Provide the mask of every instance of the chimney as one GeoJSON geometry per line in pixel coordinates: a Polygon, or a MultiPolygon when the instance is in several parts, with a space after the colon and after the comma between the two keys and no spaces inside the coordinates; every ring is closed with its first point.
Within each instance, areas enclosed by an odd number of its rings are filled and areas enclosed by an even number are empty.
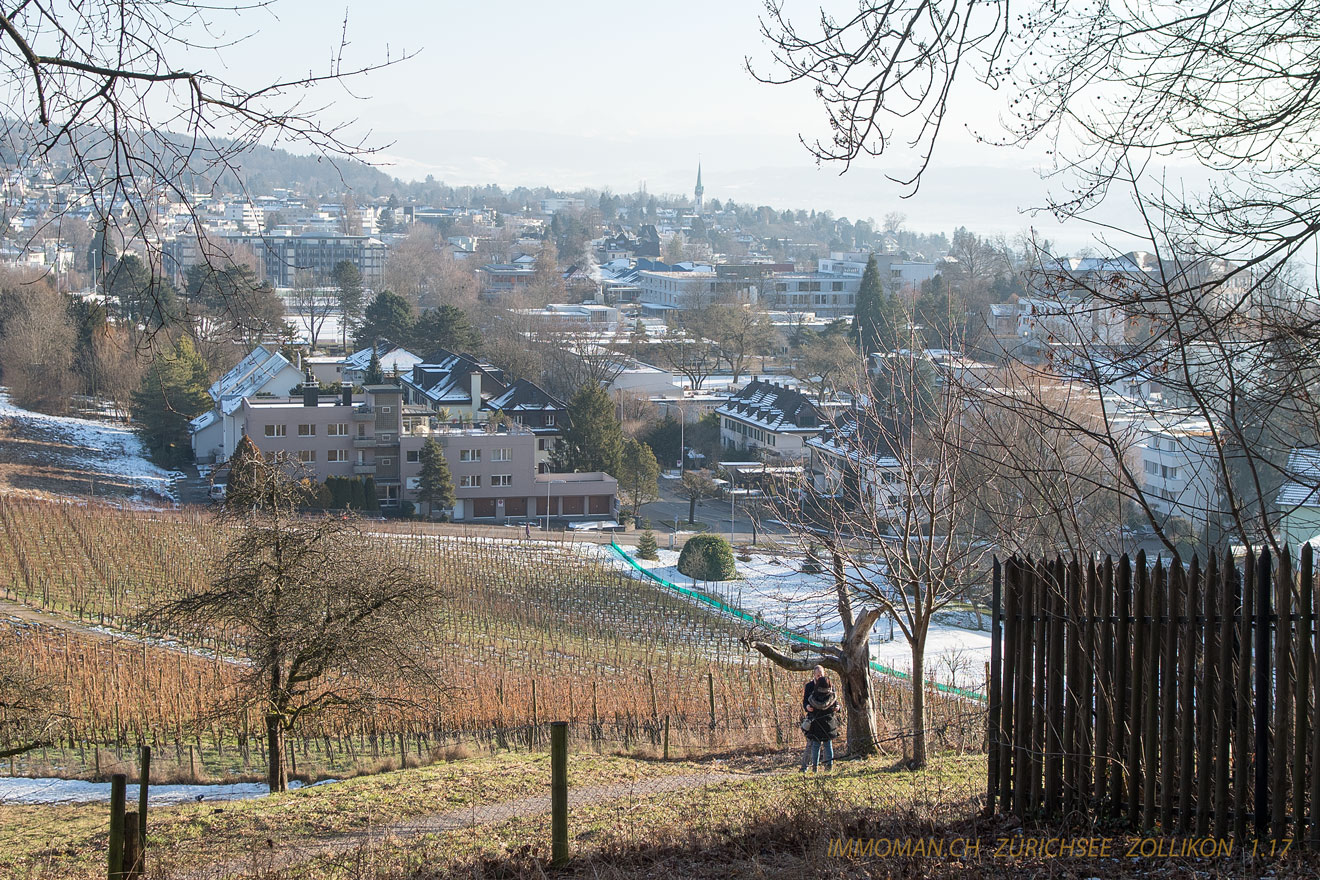
{"type": "Polygon", "coordinates": [[[481,404],[481,385],[482,375],[479,370],[473,370],[470,374],[470,392],[472,403],[473,418],[475,419],[481,404]]]}
{"type": "Polygon", "coordinates": [[[319,389],[317,385],[313,383],[304,383],[303,388],[303,405],[306,407],[314,407],[318,405],[319,401],[319,389]]]}
{"type": "Polygon", "coordinates": [[[341,384],[342,400],[342,406],[352,406],[352,394],[353,392],[352,385],[348,383],[341,384]]]}

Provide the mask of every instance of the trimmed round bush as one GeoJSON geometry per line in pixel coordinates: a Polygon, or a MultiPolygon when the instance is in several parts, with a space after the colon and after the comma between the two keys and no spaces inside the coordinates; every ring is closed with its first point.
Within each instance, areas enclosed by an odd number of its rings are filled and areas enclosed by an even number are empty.
{"type": "Polygon", "coordinates": [[[678,563],[678,569],[680,573],[695,580],[710,581],[723,581],[737,577],[731,545],[727,540],[717,535],[698,535],[689,539],[682,550],[678,563]]]}

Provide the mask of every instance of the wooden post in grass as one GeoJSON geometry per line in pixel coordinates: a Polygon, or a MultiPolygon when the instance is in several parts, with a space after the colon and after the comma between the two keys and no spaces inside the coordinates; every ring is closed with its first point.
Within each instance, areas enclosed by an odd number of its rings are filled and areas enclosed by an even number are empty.
{"type": "Polygon", "coordinates": [[[143,744],[140,748],[140,770],[138,824],[138,836],[139,848],[144,871],[145,865],[147,815],[150,778],[151,747],[143,744]]]}
{"type": "Polygon", "coordinates": [[[669,715],[665,714],[663,722],[663,757],[665,761],[669,761],[669,740],[670,722],[669,715]]]}
{"type": "Polygon", "coordinates": [[[111,781],[110,822],[108,850],[108,880],[121,880],[124,848],[124,829],[126,786],[126,774],[114,774],[111,781]]]}
{"type": "Polygon", "coordinates": [[[552,866],[561,867],[568,861],[568,793],[567,770],[567,722],[553,722],[551,729],[551,790],[552,836],[552,866]]]}
{"type": "Polygon", "coordinates": [[[710,729],[713,737],[714,732],[716,728],[716,719],[715,700],[713,682],[713,672],[708,672],[708,689],[709,699],[710,729]]]}
{"type": "Polygon", "coordinates": [[[140,880],[144,875],[144,854],[140,844],[140,822],[138,813],[130,811],[125,814],[123,830],[123,852],[121,862],[121,877],[125,880],[140,880]]]}

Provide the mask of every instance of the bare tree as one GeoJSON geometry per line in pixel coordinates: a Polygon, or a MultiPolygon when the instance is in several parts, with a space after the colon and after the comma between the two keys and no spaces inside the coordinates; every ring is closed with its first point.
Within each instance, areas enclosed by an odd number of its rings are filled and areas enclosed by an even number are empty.
{"type": "Polygon", "coordinates": [[[23,666],[16,655],[0,652],[0,759],[13,757],[52,744],[63,720],[57,710],[57,682],[23,666]]]}
{"type": "Polygon", "coordinates": [[[288,471],[284,462],[267,462],[247,437],[244,454],[236,454],[231,483],[235,492],[220,521],[233,532],[209,586],[147,612],[153,624],[183,635],[225,633],[246,662],[244,680],[247,705],[258,706],[265,719],[268,747],[268,782],[272,792],[287,788],[283,744],[285,735],[302,720],[325,712],[361,712],[373,707],[400,705],[402,689],[388,686],[402,676],[428,676],[439,586],[391,557],[389,549],[361,531],[356,521],[341,516],[310,519],[300,514],[315,488],[288,471]]]}
{"type": "Polygon", "coordinates": [[[707,333],[717,344],[719,357],[728,365],[735,384],[747,369],[753,357],[767,354],[778,336],[765,310],[736,304],[717,304],[706,309],[701,322],[707,333]]]}
{"type": "Polygon", "coordinates": [[[338,300],[337,295],[330,282],[310,272],[297,272],[290,300],[296,316],[306,325],[309,335],[309,350],[315,350],[321,337],[321,333],[330,316],[337,310],[338,300]]]}
{"type": "Polygon", "coordinates": [[[715,343],[699,333],[690,318],[672,320],[664,334],[653,343],[652,350],[661,365],[673,370],[688,379],[691,388],[697,392],[718,366],[718,350],[715,343]]]}
{"type": "Polygon", "coordinates": [[[697,503],[703,499],[717,496],[718,488],[707,470],[685,470],[675,490],[678,495],[689,500],[689,513],[687,522],[695,523],[695,510],[697,503]]]}
{"type": "MultiPolygon", "coordinates": [[[[348,22],[323,71],[243,83],[223,76],[225,51],[241,39],[231,33],[244,13],[276,4],[177,2],[127,4],[105,0],[66,4],[40,0],[18,4],[0,14],[0,60],[8,82],[2,135],[18,166],[58,163],[68,169],[65,181],[88,195],[96,223],[159,254],[160,202],[183,204],[190,212],[196,183],[231,175],[241,182],[241,156],[254,145],[280,140],[332,159],[368,153],[365,143],[348,135],[343,122],[328,122],[310,97],[318,88],[346,82],[398,59],[356,66],[347,62],[348,22]],[[202,56],[217,59],[211,69],[194,66],[202,56]]],[[[204,246],[206,236],[195,217],[191,235],[204,246]]]]}

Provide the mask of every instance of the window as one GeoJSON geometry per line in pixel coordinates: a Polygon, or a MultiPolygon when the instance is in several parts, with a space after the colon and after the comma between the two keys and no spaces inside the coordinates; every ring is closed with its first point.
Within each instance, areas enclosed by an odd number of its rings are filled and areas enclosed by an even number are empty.
{"type": "Polygon", "coordinates": [[[391,413],[392,410],[390,406],[382,406],[379,410],[383,413],[391,413]]]}
{"type": "Polygon", "coordinates": [[[327,426],[327,436],[347,436],[349,432],[347,423],[334,423],[327,426]]]}
{"type": "Polygon", "coordinates": [[[512,448],[497,448],[492,451],[492,456],[491,461],[496,462],[507,462],[512,460],[512,448]]]}
{"type": "Polygon", "coordinates": [[[391,457],[387,457],[378,459],[378,464],[384,467],[391,466],[393,462],[391,457]]]}
{"type": "Polygon", "coordinates": [[[297,453],[297,459],[301,462],[307,463],[308,462],[316,462],[316,450],[299,450],[297,453]]]}
{"type": "Polygon", "coordinates": [[[327,454],[327,461],[332,463],[337,462],[341,463],[348,461],[348,451],[340,449],[338,450],[329,450],[327,454]]]}
{"type": "Polygon", "coordinates": [[[508,487],[512,485],[512,475],[504,474],[499,474],[491,476],[491,487],[508,487]]]}
{"type": "Polygon", "coordinates": [[[843,291],[844,287],[843,282],[839,281],[834,281],[836,282],[832,282],[831,289],[836,292],[843,291]]]}
{"type": "Polygon", "coordinates": [[[409,463],[414,463],[419,462],[419,450],[408,450],[406,453],[406,461],[409,463]]]}
{"type": "Polygon", "coordinates": [[[478,449],[465,449],[460,451],[459,462],[480,462],[482,459],[482,450],[478,449]]]}
{"type": "Polygon", "coordinates": [[[556,422],[556,416],[552,413],[547,413],[544,418],[544,426],[548,427],[555,426],[556,422]]]}
{"type": "Polygon", "coordinates": [[[282,437],[286,436],[288,426],[281,424],[272,425],[268,423],[265,427],[264,433],[266,437],[282,437]]]}
{"type": "Polygon", "coordinates": [[[316,434],[316,424],[299,424],[297,427],[298,436],[302,437],[315,436],[316,434]]]}
{"type": "Polygon", "coordinates": [[[460,477],[459,488],[479,488],[482,484],[482,479],[481,475],[464,475],[460,477]]]}
{"type": "Polygon", "coordinates": [[[1148,460],[1144,462],[1144,467],[1145,473],[1153,475],[1160,473],[1160,466],[1155,462],[1154,462],[1148,460]]]}

